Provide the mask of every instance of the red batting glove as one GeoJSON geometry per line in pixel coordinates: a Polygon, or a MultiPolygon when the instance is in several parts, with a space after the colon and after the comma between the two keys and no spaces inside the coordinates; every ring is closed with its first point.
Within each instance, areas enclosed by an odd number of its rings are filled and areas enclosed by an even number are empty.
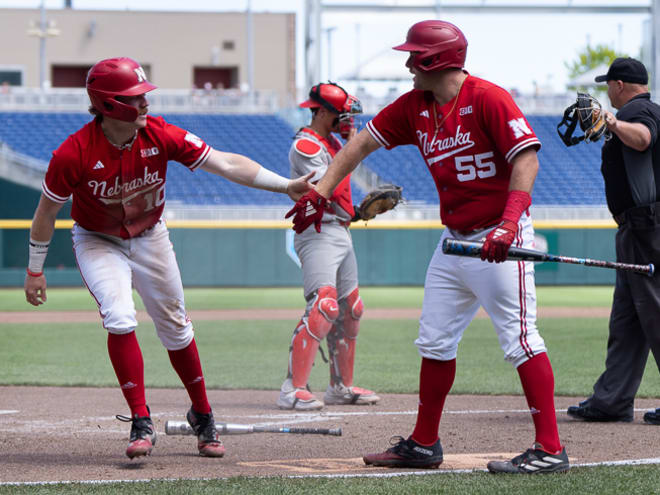
{"type": "Polygon", "coordinates": [[[508,220],[504,220],[491,231],[486,238],[482,248],[480,257],[482,261],[487,259],[490,262],[500,263],[506,260],[509,249],[515,238],[518,228],[518,224],[508,220]]]}
{"type": "Polygon", "coordinates": [[[293,230],[299,234],[304,231],[313,223],[318,234],[321,232],[321,222],[327,202],[327,200],[314,189],[312,189],[298,200],[292,209],[287,212],[285,218],[293,217],[293,230]]]}

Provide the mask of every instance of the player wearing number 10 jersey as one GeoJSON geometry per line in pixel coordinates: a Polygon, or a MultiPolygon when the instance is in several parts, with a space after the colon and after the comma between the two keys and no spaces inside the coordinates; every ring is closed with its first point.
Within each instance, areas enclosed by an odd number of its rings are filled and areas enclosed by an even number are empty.
{"type": "Polygon", "coordinates": [[[179,161],[191,170],[201,169],[244,185],[288,194],[294,200],[311,188],[308,181],[312,174],[292,180],[277,175],[244,156],[213,149],[196,136],[158,118],[147,117],[149,104],[145,94],[157,88],[147,80],[143,67],[129,57],[101,60],[90,69],[86,83],[94,120],[69,137],[54,153],[42,185],[42,194],[30,230],[29,257],[25,286],[26,301],[36,306],[46,302],[46,281],[43,268],[57,213],[72,195],[73,247],[82,279],[96,302],[106,331],[109,356],[130,412],[130,417],[117,416],[132,424],[126,455],[131,458],[150,454],[156,442],[156,433],[145,396],[143,359],[135,333],[137,323],[132,288],[138,292],[175,369],[193,403],[186,416],[197,437],[199,454],[208,457],[222,457],[225,451],[216,431],[191,322],[186,313],[181,278],[168,231],[161,217],[164,208],[166,171],[169,160],[179,161]]]}

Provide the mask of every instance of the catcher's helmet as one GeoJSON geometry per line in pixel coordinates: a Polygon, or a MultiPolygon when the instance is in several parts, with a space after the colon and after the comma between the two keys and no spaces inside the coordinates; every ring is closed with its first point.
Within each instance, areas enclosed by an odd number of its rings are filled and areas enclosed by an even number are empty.
{"type": "Polygon", "coordinates": [[[405,43],[392,48],[401,51],[416,52],[411,62],[412,66],[421,71],[427,72],[451,68],[463,68],[465,63],[467,48],[467,40],[459,28],[448,22],[437,20],[429,20],[416,23],[408,31],[405,43]]]}
{"type": "Polygon", "coordinates": [[[333,82],[321,83],[312,87],[309,93],[309,98],[298,106],[304,108],[316,108],[323,107],[339,115],[340,120],[348,120],[351,114],[357,114],[362,113],[362,107],[360,101],[355,97],[349,94],[345,89],[333,82]]]}
{"type": "Polygon", "coordinates": [[[607,129],[604,119],[602,108],[599,102],[589,94],[577,92],[577,101],[565,110],[562,120],[557,127],[557,131],[560,137],[566,146],[571,146],[577,144],[582,141],[589,142],[597,142],[603,135],[606,141],[612,136],[607,129]],[[572,135],[578,124],[585,135],[574,137],[572,135]],[[562,134],[562,126],[567,127],[562,134]]]}
{"type": "Polygon", "coordinates": [[[87,74],[86,87],[92,106],[103,115],[116,119],[129,122],[135,121],[138,116],[138,110],[132,106],[119,102],[115,96],[137,96],[158,88],[147,81],[143,68],[133,59],[125,57],[102,60],[94,65],[87,74]]]}

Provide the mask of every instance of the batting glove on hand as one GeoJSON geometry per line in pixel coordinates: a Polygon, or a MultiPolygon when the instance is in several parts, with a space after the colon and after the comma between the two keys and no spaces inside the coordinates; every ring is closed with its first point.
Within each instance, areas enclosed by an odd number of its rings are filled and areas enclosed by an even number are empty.
{"type": "Polygon", "coordinates": [[[318,234],[321,232],[321,222],[327,202],[327,199],[321,196],[314,188],[298,200],[292,209],[287,212],[285,218],[293,217],[293,230],[299,234],[306,230],[313,223],[318,234]]]}
{"type": "Polygon", "coordinates": [[[510,247],[514,240],[518,229],[518,225],[512,221],[504,220],[491,231],[486,238],[482,248],[480,257],[482,261],[485,260],[498,263],[505,261],[510,247]]]}

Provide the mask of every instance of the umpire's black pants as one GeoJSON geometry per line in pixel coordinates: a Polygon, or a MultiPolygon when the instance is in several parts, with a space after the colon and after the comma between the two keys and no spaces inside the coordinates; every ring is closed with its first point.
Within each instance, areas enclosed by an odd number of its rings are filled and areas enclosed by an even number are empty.
{"type": "MultiPolygon", "coordinates": [[[[641,382],[650,349],[660,372],[660,274],[656,273],[653,277],[628,271],[617,271],[615,288],[609,326],[609,335],[607,347],[606,369],[594,385],[594,392],[589,401],[590,405],[611,415],[622,416],[632,416],[635,396],[641,382]]],[[[619,262],[642,264],[654,263],[656,270],[660,270],[660,203],[650,206],[634,208],[625,212],[624,220],[616,235],[616,257],[619,262]]]]}

